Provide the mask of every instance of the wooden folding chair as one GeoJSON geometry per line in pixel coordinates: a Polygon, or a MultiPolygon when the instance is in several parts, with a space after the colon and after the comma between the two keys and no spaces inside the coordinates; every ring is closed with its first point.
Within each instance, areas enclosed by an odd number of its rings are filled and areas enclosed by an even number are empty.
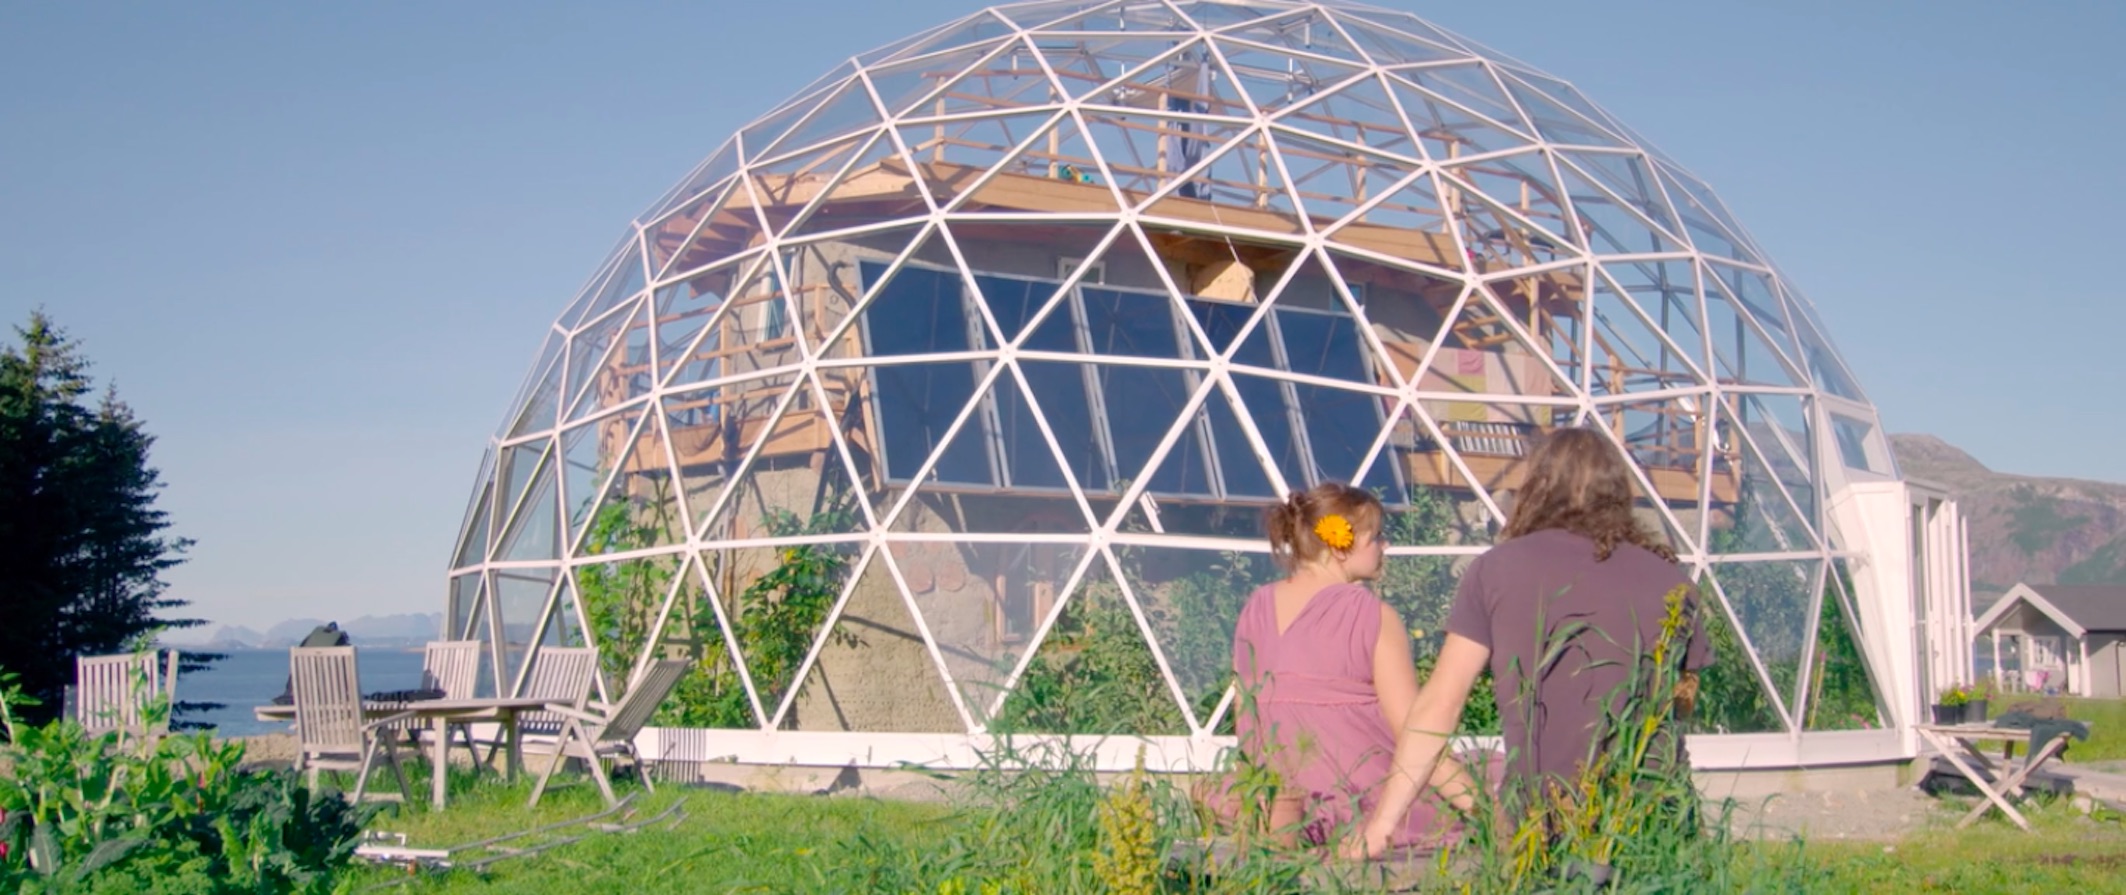
{"type": "MultiPolygon", "coordinates": [[[[431,641],[424,645],[422,678],[419,689],[439,691],[445,700],[468,700],[474,698],[483,644],[475,640],[431,641]]],[[[479,757],[469,727],[464,724],[453,724],[445,720],[411,722],[403,726],[411,740],[417,743],[433,735],[449,736],[453,730],[475,760],[479,757]]]]}
{"type": "Polygon", "coordinates": [[[152,731],[145,726],[148,709],[157,703],[174,704],[174,687],[177,670],[178,652],[150,652],[78,657],[73,713],[77,721],[93,736],[116,732],[154,739],[167,732],[166,722],[152,731]]]}
{"type": "Polygon", "coordinates": [[[352,798],[359,803],[366,794],[367,775],[380,754],[397,781],[402,799],[411,802],[410,789],[399,763],[390,728],[414,716],[405,711],[368,721],[360,692],[355,649],[351,647],[291,648],[290,662],[298,752],[294,769],[307,772],[310,787],[317,788],[321,770],[352,771],[357,775],[352,798]]]}
{"type": "Polygon", "coordinates": [[[595,712],[560,704],[549,705],[549,710],[563,719],[560,735],[554,742],[552,756],[531,793],[529,805],[536,807],[553,773],[566,758],[582,759],[609,807],[618,803],[602,758],[629,759],[646,789],[655,790],[633,741],[686,671],[690,660],[672,659],[653,662],[617,703],[595,712]]]}
{"type": "MultiPolygon", "coordinates": [[[[532,658],[532,663],[519,695],[579,710],[584,707],[591,693],[598,667],[597,650],[587,647],[569,648],[540,646],[532,658]]],[[[554,711],[532,711],[523,713],[517,718],[518,736],[557,737],[565,720],[554,711]]],[[[491,765],[496,752],[504,746],[503,737],[484,742],[489,746],[487,761],[491,765]]]]}

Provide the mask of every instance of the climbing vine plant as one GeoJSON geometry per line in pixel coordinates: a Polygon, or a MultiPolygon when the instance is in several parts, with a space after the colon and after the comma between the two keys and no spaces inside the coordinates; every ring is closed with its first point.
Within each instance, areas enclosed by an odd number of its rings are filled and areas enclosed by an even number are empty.
{"type": "MultiPolygon", "coordinates": [[[[780,550],[766,569],[723,567],[726,617],[767,711],[788,687],[839,593],[851,558],[837,545],[799,545],[780,550]]],[[[694,581],[679,583],[685,599],[658,645],[665,655],[688,658],[693,663],[651,722],[664,727],[751,728],[760,725],[713,605],[694,581]]],[[[669,555],[582,566],[576,573],[577,592],[607,681],[621,686],[644,649],[677,569],[669,555]]],[[[663,480],[653,480],[651,493],[635,499],[606,499],[593,520],[582,551],[588,556],[611,555],[672,542],[676,524],[663,480]]],[[[784,509],[769,510],[760,528],[772,538],[847,530],[852,510],[843,502],[802,518],[784,509]]],[[[833,641],[854,647],[862,641],[838,631],[833,641]]]]}

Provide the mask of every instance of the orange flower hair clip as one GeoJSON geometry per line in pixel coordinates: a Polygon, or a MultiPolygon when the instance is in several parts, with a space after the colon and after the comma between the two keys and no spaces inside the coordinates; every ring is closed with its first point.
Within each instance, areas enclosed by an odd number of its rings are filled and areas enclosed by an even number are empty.
{"type": "Polygon", "coordinates": [[[1347,519],[1337,514],[1328,514],[1319,519],[1314,527],[1314,532],[1327,546],[1340,551],[1350,549],[1354,543],[1354,531],[1347,519]]]}

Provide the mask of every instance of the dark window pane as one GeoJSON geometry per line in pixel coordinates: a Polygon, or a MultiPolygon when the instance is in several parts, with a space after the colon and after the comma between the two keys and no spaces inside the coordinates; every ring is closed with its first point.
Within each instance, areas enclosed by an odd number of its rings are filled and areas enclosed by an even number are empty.
{"type": "Polygon", "coordinates": [[[1370,365],[1354,320],[1348,316],[1290,311],[1279,311],[1277,321],[1291,371],[1373,385],[1367,373],[1370,365]]]}
{"type": "MultiPolygon", "coordinates": [[[[1289,401],[1283,383],[1267,378],[1235,374],[1234,384],[1268,451],[1291,488],[1306,488],[1310,482],[1310,466],[1292,426],[1289,401]]],[[[1219,433],[1221,452],[1226,450],[1224,433],[1219,433]]]]}
{"type": "Polygon", "coordinates": [[[1181,358],[1170,304],[1163,295],[1123,291],[1094,287],[1080,287],[1080,291],[1093,353],[1164,358],[1181,358]]]}
{"type": "MultiPolygon", "coordinates": [[[[893,276],[865,313],[865,327],[873,356],[958,351],[968,350],[967,323],[968,311],[962,300],[962,284],[957,273],[908,265],[893,276]]],[[[887,265],[865,260],[860,267],[867,291],[883,274],[887,265]]]]}
{"type": "MultiPolygon", "coordinates": [[[[1189,394],[1189,384],[1183,371],[1115,366],[1100,368],[1100,387],[1105,400],[1104,415],[1111,433],[1118,471],[1127,478],[1142,475],[1155,447],[1180,416],[1189,394]]],[[[1208,480],[1199,438],[1186,437],[1173,449],[1184,456],[1170,455],[1153,477],[1150,490],[1164,494],[1209,493],[1208,480]],[[1184,455],[1190,450],[1199,452],[1193,459],[1184,455]]]]}
{"type": "MultiPolygon", "coordinates": [[[[901,482],[910,481],[942,441],[951,423],[972,398],[977,377],[974,366],[968,362],[876,367],[873,372],[888,479],[901,482]]],[[[992,484],[984,438],[957,437],[936,468],[937,480],[966,484],[992,484]]],[[[981,420],[978,415],[966,424],[975,432],[980,432],[981,420]]]]}
{"type": "MultiPolygon", "coordinates": [[[[1055,293],[1060,283],[1053,281],[977,274],[974,280],[1006,340],[1017,339],[1032,318],[1055,293]]],[[[1062,307],[1051,314],[1024,346],[1030,350],[1077,351],[1068,307],[1062,307]]]]}
{"type": "Polygon", "coordinates": [[[1273,498],[1277,496],[1269,479],[1246,437],[1230,404],[1221,392],[1209,395],[1205,405],[1209,412],[1213,438],[1226,497],[1273,498]]]}
{"type": "MultiPolygon", "coordinates": [[[[1070,466],[1080,485],[1089,491],[1105,491],[1111,487],[1106,459],[1097,439],[1091,404],[1088,397],[1086,368],[1082,365],[1022,360],[1021,367],[1032,395],[1040,403],[1043,415],[1054,434],[1064,462],[1070,466]]],[[[1047,448],[1039,443],[1040,433],[1027,408],[1012,393],[1009,409],[999,406],[1006,430],[1004,443],[1015,459],[1023,451],[1047,448]]],[[[1018,479],[1021,469],[1038,470],[1043,464],[1013,462],[1014,481],[1020,484],[1040,484],[1038,473],[1033,483],[1018,479]]]]}

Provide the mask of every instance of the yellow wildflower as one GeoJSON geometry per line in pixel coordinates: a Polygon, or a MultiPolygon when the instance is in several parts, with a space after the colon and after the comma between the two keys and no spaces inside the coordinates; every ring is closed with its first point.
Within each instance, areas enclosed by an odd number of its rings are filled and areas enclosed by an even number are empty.
{"type": "Polygon", "coordinates": [[[1337,550],[1349,550],[1355,541],[1354,531],[1348,520],[1337,514],[1330,514],[1321,518],[1314,527],[1314,532],[1328,546],[1337,550]]]}

